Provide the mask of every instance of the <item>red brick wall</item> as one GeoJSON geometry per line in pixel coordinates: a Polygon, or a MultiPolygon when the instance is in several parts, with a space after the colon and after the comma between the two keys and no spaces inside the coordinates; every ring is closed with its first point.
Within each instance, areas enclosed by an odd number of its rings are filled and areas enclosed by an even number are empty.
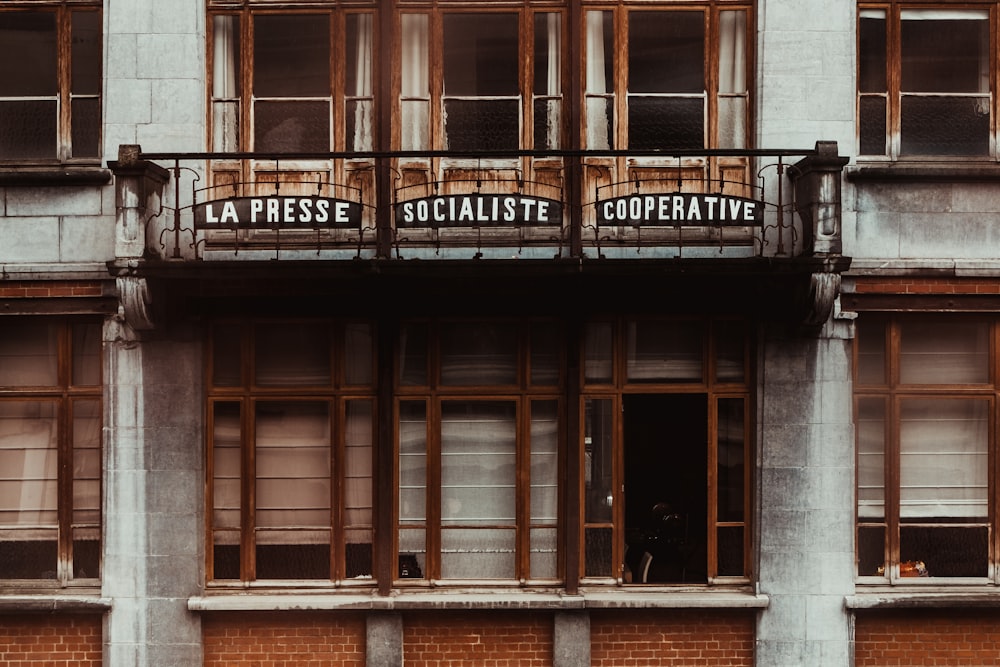
{"type": "Polygon", "coordinates": [[[755,615],[750,612],[733,612],[670,610],[671,611],[595,612],[591,618],[591,667],[608,667],[626,665],[637,667],[702,667],[753,667],[755,632],[755,615]]]}
{"type": "Polygon", "coordinates": [[[281,612],[270,614],[231,613],[207,615],[203,618],[204,667],[215,665],[231,667],[247,666],[288,667],[364,667],[366,630],[363,616],[339,614],[281,612]]]}
{"type": "Polygon", "coordinates": [[[0,665],[7,667],[100,667],[102,660],[102,617],[89,615],[41,616],[0,616],[0,665]]]}
{"type": "Polygon", "coordinates": [[[54,297],[67,297],[71,296],[84,297],[102,297],[102,284],[97,281],[15,281],[0,282],[0,298],[54,297]]]}
{"type": "Polygon", "coordinates": [[[894,277],[857,277],[855,287],[855,293],[917,294],[1000,294],[1000,281],[994,280],[974,278],[916,278],[894,277]]]}
{"type": "Polygon", "coordinates": [[[913,610],[902,612],[880,612],[858,613],[855,623],[855,645],[856,667],[901,667],[952,666],[987,667],[1000,666],[1000,611],[913,610]]]}
{"type": "Polygon", "coordinates": [[[551,667],[553,652],[553,622],[551,614],[528,614],[521,612],[489,612],[437,613],[430,612],[404,616],[404,662],[407,667],[484,667],[551,667]]]}

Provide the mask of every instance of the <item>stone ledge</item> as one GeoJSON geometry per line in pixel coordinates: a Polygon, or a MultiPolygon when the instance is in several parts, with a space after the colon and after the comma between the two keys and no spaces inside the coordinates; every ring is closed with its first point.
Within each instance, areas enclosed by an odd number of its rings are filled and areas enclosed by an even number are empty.
{"type": "Polygon", "coordinates": [[[906,161],[865,163],[860,163],[845,169],[845,175],[848,181],[860,182],[873,181],[916,182],[991,182],[1000,181],[1000,163],[984,161],[970,162],[959,158],[954,161],[934,161],[910,162],[906,161]]]}
{"type": "Polygon", "coordinates": [[[111,182],[112,172],[108,169],[97,166],[80,166],[54,165],[52,166],[34,166],[0,167],[0,187],[79,186],[104,185],[111,182]]]}
{"type": "Polygon", "coordinates": [[[912,590],[887,592],[883,591],[862,592],[845,598],[845,608],[852,610],[877,610],[900,609],[939,608],[1000,608],[1000,591],[994,588],[977,587],[968,590],[932,591],[922,591],[912,590]]]}
{"type": "Polygon", "coordinates": [[[106,597],[79,595],[56,594],[50,595],[39,594],[35,595],[0,595],[0,614],[45,613],[61,612],[68,613],[102,613],[108,611],[112,608],[112,600],[106,597]]]}
{"type": "Polygon", "coordinates": [[[377,610],[381,611],[404,610],[556,610],[605,609],[762,609],[768,606],[769,598],[763,595],[738,592],[644,592],[640,591],[589,593],[574,596],[554,593],[511,592],[493,590],[477,592],[429,592],[399,593],[385,598],[374,594],[268,593],[255,594],[235,593],[231,595],[220,594],[188,598],[188,610],[198,612],[247,611],[290,611],[377,610]]]}

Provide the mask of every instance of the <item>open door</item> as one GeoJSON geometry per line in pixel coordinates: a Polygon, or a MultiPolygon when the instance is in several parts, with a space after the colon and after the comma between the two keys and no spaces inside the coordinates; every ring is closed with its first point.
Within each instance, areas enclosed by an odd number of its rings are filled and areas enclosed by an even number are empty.
{"type": "Polygon", "coordinates": [[[623,396],[624,474],[624,518],[626,549],[626,564],[631,571],[633,583],[707,583],[708,429],[708,398],[706,394],[628,394],[623,396]]]}

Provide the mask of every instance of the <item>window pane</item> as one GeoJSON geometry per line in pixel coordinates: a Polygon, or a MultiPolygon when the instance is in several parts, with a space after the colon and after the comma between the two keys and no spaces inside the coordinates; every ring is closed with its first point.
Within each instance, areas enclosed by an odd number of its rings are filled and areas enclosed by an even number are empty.
{"type": "Polygon", "coordinates": [[[901,16],[901,91],[906,92],[960,92],[989,93],[989,19],[986,10],[948,11],[946,19],[934,11],[904,10],[901,16]]]}
{"type": "Polygon", "coordinates": [[[535,150],[553,150],[559,148],[559,139],[561,127],[561,101],[551,99],[536,99],[534,103],[534,126],[533,130],[534,146],[535,150]]]}
{"type": "Polygon", "coordinates": [[[886,380],[886,325],[884,321],[867,317],[862,317],[857,320],[856,335],[857,357],[857,366],[856,373],[858,384],[884,384],[886,380]]]}
{"type": "Polygon", "coordinates": [[[705,89],[704,13],[700,11],[629,12],[629,37],[628,57],[629,77],[628,90],[632,93],[702,93],[705,89]]]}
{"type": "Polygon", "coordinates": [[[745,416],[744,398],[728,398],[718,400],[718,423],[717,484],[718,490],[717,521],[722,522],[741,522],[745,520],[744,506],[745,502],[745,416]]]}
{"type": "Polygon", "coordinates": [[[57,60],[56,17],[54,12],[19,11],[0,13],[0,97],[21,97],[55,95],[57,91],[57,60]]]}
{"type": "Polygon", "coordinates": [[[518,76],[519,48],[517,14],[446,14],[443,19],[444,41],[444,78],[445,94],[449,96],[510,96],[519,94],[518,76]]]}
{"type": "Polygon", "coordinates": [[[51,158],[57,155],[57,104],[54,100],[0,101],[0,159],[26,158],[51,158]]]}
{"type": "Polygon", "coordinates": [[[101,36],[102,32],[101,13],[94,11],[73,11],[72,18],[71,91],[77,95],[99,95],[101,91],[101,36]]]}
{"type": "Polygon", "coordinates": [[[585,403],[584,472],[585,494],[585,521],[589,523],[603,523],[610,522],[612,517],[613,483],[613,463],[612,440],[614,430],[613,419],[613,401],[609,399],[587,399],[585,403]]]}
{"type": "Polygon", "coordinates": [[[101,384],[101,374],[102,326],[98,323],[89,323],[85,324],[76,324],[72,326],[73,349],[72,356],[73,363],[72,370],[72,384],[76,386],[96,386],[101,384]]]}
{"type": "Polygon", "coordinates": [[[254,96],[259,97],[321,97],[330,95],[330,31],[328,15],[256,15],[254,22],[254,96]]]}
{"type": "Polygon", "coordinates": [[[746,352],[746,342],[747,332],[745,323],[741,321],[720,320],[714,324],[716,380],[720,382],[744,382],[745,378],[746,352]]]}
{"type": "Polygon", "coordinates": [[[254,109],[254,132],[255,150],[262,152],[325,152],[329,150],[330,142],[330,106],[328,101],[307,101],[285,102],[256,101],[254,109]]]}
{"type": "Polygon", "coordinates": [[[905,322],[901,324],[900,381],[906,384],[986,383],[989,377],[989,327],[987,323],[973,322],[939,322],[925,320],[918,322],[905,322]]]}
{"type": "Polygon", "coordinates": [[[987,155],[989,150],[990,102],[989,97],[926,97],[904,96],[901,102],[901,152],[906,155],[987,155]]]}
{"type": "Polygon", "coordinates": [[[630,96],[628,113],[629,133],[629,148],[641,149],[652,148],[685,149],[698,149],[704,147],[704,102],[703,98],[649,97],[630,96]]]}
{"type": "Polygon", "coordinates": [[[887,49],[886,36],[886,20],[884,10],[864,10],[859,18],[858,26],[859,36],[859,71],[858,88],[860,92],[873,93],[881,93],[887,91],[886,66],[887,49]]]}
{"type": "Polygon", "coordinates": [[[491,323],[463,324],[442,324],[440,337],[441,383],[445,385],[511,385],[517,383],[518,330],[514,325],[491,323]]]}
{"type": "Polygon", "coordinates": [[[443,579],[509,579],[515,576],[515,531],[511,529],[489,529],[441,528],[441,575],[443,579]]]}
{"type": "Polygon", "coordinates": [[[744,526],[726,526],[719,528],[717,533],[718,545],[717,571],[719,576],[742,576],[744,572],[744,526]]]}
{"type": "Polygon", "coordinates": [[[96,400],[77,400],[72,403],[73,426],[73,525],[83,525],[98,526],[100,522],[101,474],[101,409],[100,402],[96,400]]]}
{"type": "Polygon", "coordinates": [[[533,401],[531,407],[530,456],[531,460],[530,477],[531,483],[530,488],[531,496],[530,503],[532,524],[556,523],[558,514],[558,403],[554,401],[533,401]]]}
{"type": "Polygon", "coordinates": [[[213,329],[212,360],[212,374],[211,385],[221,387],[233,387],[242,385],[242,361],[241,346],[242,328],[237,325],[216,325],[213,329]]]}
{"type": "Polygon", "coordinates": [[[401,138],[403,150],[419,150],[427,148],[429,144],[429,97],[430,93],[429,74],[429,27],[428,16],[424,14],[402,14],[401,19],[402,45],[401,97],[401,138]]]}
{"type": "Polygon", "coordinates": [[[558,573],[557,557],[558,553],[558,532],[556,528],[531,528],[530,533],[530,575],[532,579],[546,578],[551,579],[557,577],[558,573]]]}
{"type": "Polygon", "coordinates": [[[561,94],[561,50],[560,41],[561,15],[553,12],[540,13],[534,16],[534,51],[533,90],[536,98],[533,104],[534,126],[534,146],[536,150],[555,149],[559,147],[561,102],[558,98],[561,94]]]}
{"type": "Polygon", "coordinates": [[[73,157],[81,158],[86,157],[97,157],[100,153],[100,100],[93,98],[74,98],[72,102],[72,151],[73,157]]]}
{"type": "Polygon", "coordinates": [[[215,403],[213,407],[212,454],[212,511],[214,579],[240,579],[241,482],[241,412],[239,403],[215,403]]]}
{"type": "MultiPolygon", "coordinates": [[[[372,14],[351,14],[346,17],[346,71],[345,94],[349,97],[371,98],[373,92],[373,47],[372,14]]],[[[348,150],[370,150],[372,145],[373,106],[371,99],[357,100],[347,99],[346,104],[346,138],[348,150]]]]}
{"type": "Polygon", "coordinates": [[[514,524],[516,515],[515,503],[516,463],[516,410],[513,402],[446,401],[441,407],[441,524],[485,525],[514,524]]]}
{"type": "Polygon", "coordinates": [[[58,382],[57,352],[58,348],[58,328],[40,321],[6,323],[0,327],[0,386],[55,386],[58,382]]]}
{"type": "Polygon", "coordinates": [[[627,374],[629,382],[700,382],[703,378],[704,357],[703,353],[704,325],[697,322],[670,322],[634,321],[627,324],[627,374]]]}
{"type": "Polygon", "coordinates": [[[900,516],[902,520],[919,519],[985,519],[988,515],[988,467],[989,405],[985,400],[965,399],[905,399],[900,404],[900,516]]]}
{"type": "Polygon", "coordinates": [[[858,450],[857,458],[858,510],[858,518],[865,521],[881,521],[885,519],[885,406],[882,398],[860,398],[858,401],[856,422],[858,450]]]}
{"type": "Polygon", "coordinates": [[[901,576],[959,577],[986,577],[988,573],[989,545],[989,531],[986,526],[966,527],[938,526],[933,527],[904,525],[900,529],[900,566],[901,576]]]}
{"type": "Polygon", "coordinates": [[[613,376],[613,345],[612,340],[613,328],[610,323],[599,322],[587,324],[585,334],[585,381],[593,383],[606,383],[611,381],[613,376]]]}
{"type": "Polygon", "coordinates": [[[445,124],[448,149],[457,151],[468,150],[514,150],[519,146],[520,104],[517,99],[487,100],[463,100],[449,99],[444,102],[445,124]]]}
{"type": "Polygon", "coordinates": [[[426,407],[422,401],[402,401],[399,408],[399,523],[420,524],[426,522],[426,488],[427,480],[426,471],[427,461],[426,456],[427,438],[426,407]]]}
{"type": "Polygon", "coordinates": [[[428,361],[427,350],[428,345],[426,324],[407,324],[402,327],[400,338],[400,383],[404,385],[427,385],[427,365],[428,361]]]}
{"type": "Polygon", "coordinates": [[[344,326],[345,344],[345,380],[347,384],[358,385],[367,385],[373,382],[373,366],[372,336],[371,327],[364,323],[349,323],[344,326]]]}
{"type": "Polygon", "coordinates": [[[310,325],[299,323],[291,324],[258,325],[255,329],[256,384],[264,386],[284,385],[295,386],[328,385],[331,381],[330,343],[326,325],[310,325]]]}
{"type": "Polygon", "coordinates": [[[347,528],[345,532],[345,571],[348,578],[372,574],[373,510],[372,456],[373,452],[373,406],[371,400],[357,400],[347,402],[346,413],[344,480],[344,523],[347,528]]]}
{"type": "Polygon", "coordinates": [[[613,14],[609,11],[587,11],[586,16],[586,92],[588,96],[586,102],[587,147],[593,149],[607,149],[613,146],[614,126],[614,107],[612,98],[615,91],[615,58],[613,14]]]}
{"type": "Polygon", "coordinates": [[[50,402],[6,401],[0,403],[0,527],[55,527],[57,523],[57,486],[58,470],[57,447],[57,412],[55,404],[50,402]]]}
{"type": "Polygon", "coordinates": [[[887,102],[885,97],[879,96],[862,96],[859,102],[859,115],[860,153],[866,155],[885,155],[887,150],[886,139],[887,133],[886,106],[887,102]]]}
{"type": "Polygon", "coordinates": [[[536,385],[557,385],[560,375],[560,348],[557,329],[554,324],[546,323],[531,325],[531,384],[536,385]]]}

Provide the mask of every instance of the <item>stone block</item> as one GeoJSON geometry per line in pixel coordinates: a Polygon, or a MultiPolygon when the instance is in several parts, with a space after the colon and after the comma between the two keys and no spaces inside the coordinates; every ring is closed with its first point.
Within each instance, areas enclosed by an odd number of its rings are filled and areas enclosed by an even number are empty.
{"type": "Polygon", "coordinates": [[[7,263],[32,262],[55,262],[59,260],[59,219],[52,217],[24,218],[0,217],[0,238],[3,242],[0,246],[0,262],[7,263]]]}

